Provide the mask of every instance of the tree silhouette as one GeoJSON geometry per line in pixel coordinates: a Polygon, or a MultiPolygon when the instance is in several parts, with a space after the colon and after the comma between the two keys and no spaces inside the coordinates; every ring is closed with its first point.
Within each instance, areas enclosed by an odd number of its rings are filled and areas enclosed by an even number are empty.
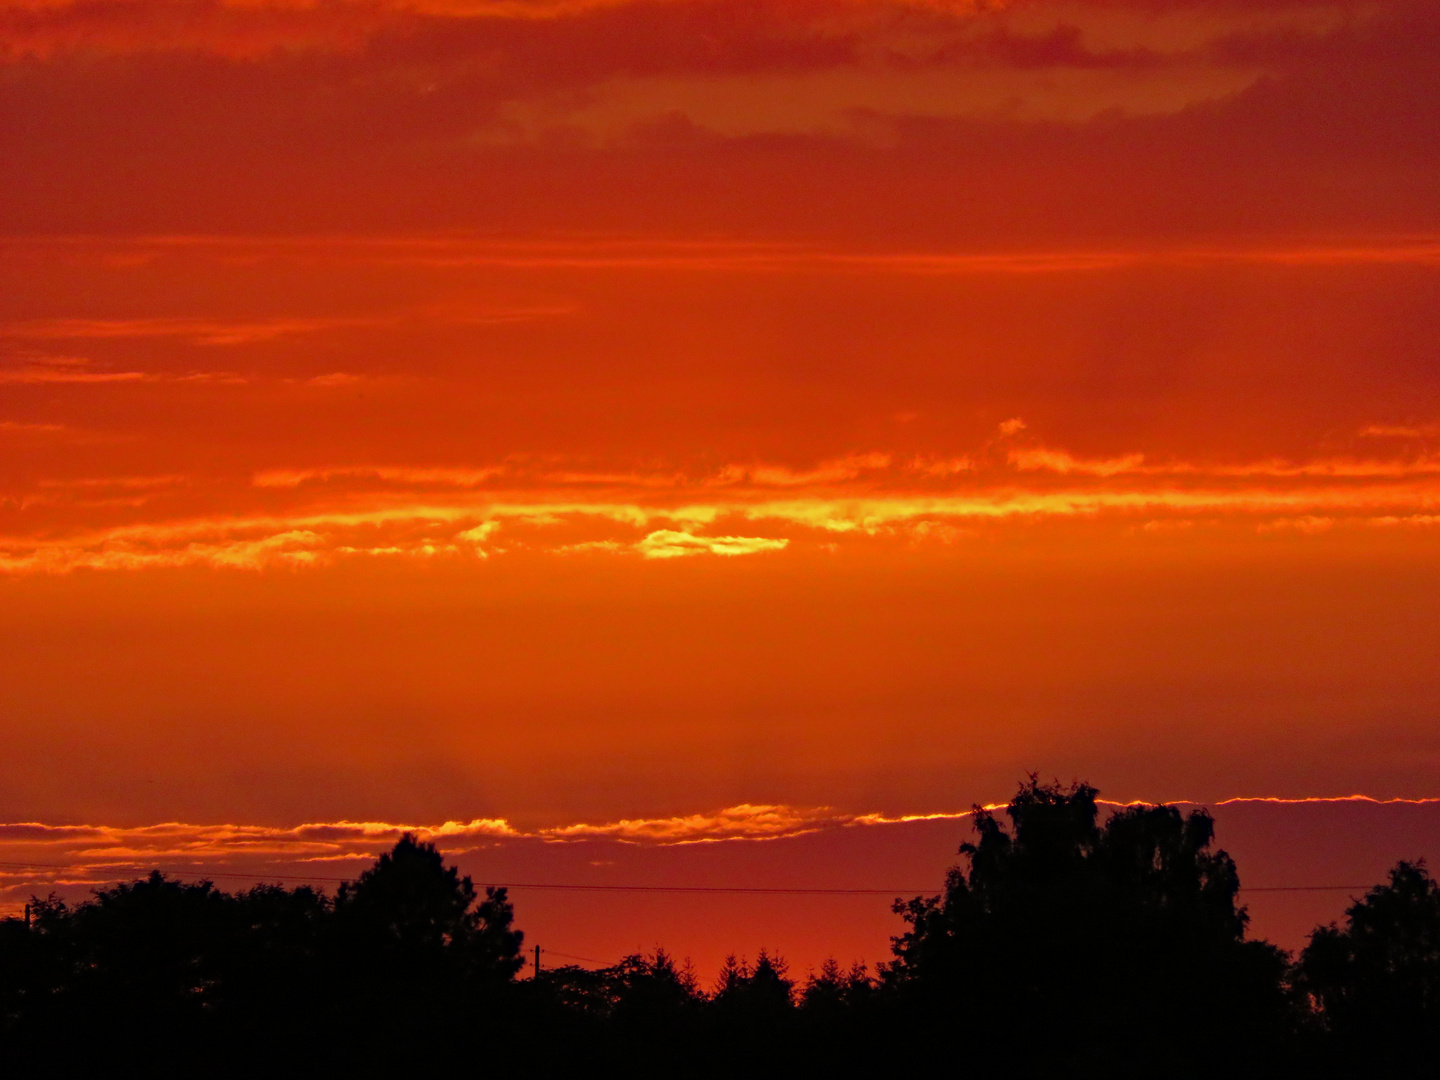
{"type": "Polygon", "coordinates": [[[1317,1008],[1321,1022],[1332,1037],[1331,1049],[1346,1066],[1361,1061],[1371,1064],[1410,1065],[1426,1062],[1433,1068],[1436,1054],[1440,1052],[1440,889],[1422,862],[1400,862],[1390,870],[1388,883],[1373,889],[1347,909],[1343,928],[1333,923],[1315,930],[1297,965],[1297,982],[1317,1008]]]}
{"type": "Polygon", "coordinates": [[[960,847],[968,865],[951,869],[942,895],[895,903],[910,928],[894,940],[895,960],[883,973],[886,981],[933,1030],[966,1021],[1001,1038],[1025,1038],[1032,1049],[1064,1054],[1066,1059],[1100,1069],[1125,1060],[1149,1060],[1175,1071],[1227,1053],[1194,1038],[1195,1031],[1226,1029],[1231,1046],[1252,1055],[1271,1051],[1287,1008],[1280,986],[1286,957],[1271,945],[1245,940],[1246,914],[1234,903],[1239,884],[1233,861],[1223,852],[1210,850],[1214,824],[1203,810],[1184,815],[1172,807],[1127,807],[1101,825],[1095,789],[1086,784],[1044,785],[1033,774],[1006,808],[1009,828],[994,814],[977,806],[973,823],[979,839],[960,847]]]}
{"type": "Polygon", "coordinates": [[[264,1030],[283,1043],[301,1041],[321,1021],[328,993],[324,949],[333,905],[325,895],[307,886],[288,889],[276,884],[260,884],[233,897],[235,946],[230,950],[215,995],[234,1040],[244,1043],[249,1032],[264,1030]]]}
{"type": "Polygon", "coordinates": [[[0,1063],[48,1065],[62,1045],[70,1065],[175,1068],[199,1055],[252,1071],[282,1053],[287,1064],[362,1073],[521,1065],[544,1076],[613,1070],[636,1076],[833,1073],[843,1075],[1000,1066],[1015,1077],[1062,1071],[1070,1076],[1366,1074],[1383,1065],[1423,1071],[1440,1049],[1440,889],[1421,864],[1399,863],[1388,882],[1349,907],[1344,925],[1319,928],[1290,976],[1301,993],[1289,993],[1284,953],[1247,937],[1236,866],[1215,844],[1209,815],[1160,805],[1103,810],[1091,785],[1042,784],[1032,775],[1001,814],[976,808],[974,834],[937,895],[895,902],[906,924],[878,977],[828,961],[797,990],[781,958],[763,950],[752,964],[729,957],[711,996],[661,948],[595,971],[563,966],[517,983],[522,941],[504,889],[479,890],[433,847],[408,834],[332,899],[313,889],[262,885],[233,894],[159,874],[105,889],[73,909],[55,897],[32,900],[31,920],[0,920],[0,1063]]]}
{"type": "Polygon", "coordinates": [[[513,929],[513,912],[504,888],[488,888],[480,900],[471,879],[446,864],[435,847],[408,834],[355,881],[341,884],[334,903],[337,924],[352,946],[372,953],[370,960],[380,962],[389,974],[447,974],[493,982],[507,981],[522,968],[523,932],[513,929]]]}
{"type": "Polygon", "coordinates": [[[847,988],[847,980],[835,959],[831,956],[823,962],[820,971],[810,973],[801,991],[801,1005],[808,1013],[834,1015],[843,1008],[847,988]]]}
{"type": "Polygon", "coordinates": [[[6,1049],[33,1030],[55,1024],[57,1013],[65,1007],[75,966],[71,913],[65,901],[52,893],[44,898],[32,897],[28,921],[12,918],[0,922],[0,1049],[6,1049]]]}
{"type": "Polygon", "coordinates": [[[326,997],[323,1023],[329,1040],[347,1049],[356,1068],[448,1068],[464,1058],[459,1043],[434,1039],[435,1032],[491,1031],[492,1057],[519,1052],[492,1033],[506,1027],[506,989],[521,966],[522,934],[513,928],[513,912],[503,889],[487,889],[479,895],[471,879],[447,864],[434,846],[406,834],[367,871],[338,889],[323,944],[326,997]]]}
{"type": "Polygon", "coordinates": [[[614,1015],[624,1020],[650,1025],[673,1022],[680,1016],[692,1011],[704,999],[693,972],[688,966],[677,966],[672,957],[661,947],[652,956],[633,955],[626,957],[610,971],[614,1015]]]}
{"type": "Polygon", "coordinates": [[[737,961],[733,954],[727,957],[718,979],[714,1002],[722,1010],[750,1018],[777,1019],[792,1010],[794,1005],[794,982],[787,977],[788,966],[782,957],[773,957],[762,947],[753,968],[744,961],[737,961]]]}
{"type": "Polygon", "coordinates": [[[89,1033],[92,1047],[107,1046],[113,1054],[150,1054],[156,1063],[177,1062],[189,1052],[219,1037],[229,973],[241,947],[235,900],[206,881],[184,884],[155,871],[146,878],[97,891],[92,900],[72,910],[60,903],[33,902],[33,943],[53,979],[28,1019],[51,1039],[77,1029],[89,1033]]]}

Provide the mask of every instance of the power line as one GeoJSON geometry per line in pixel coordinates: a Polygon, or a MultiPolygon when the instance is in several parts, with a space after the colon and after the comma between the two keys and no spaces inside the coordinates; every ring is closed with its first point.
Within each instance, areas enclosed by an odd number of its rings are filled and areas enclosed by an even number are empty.
{"type": "Polygon", "coordinates": [[[807,894],[834,895],[894,895],[898,893],[913,894],[932,891],[925,889],[841,888],[816,887],[707,886],[606,884],[557,883],[523,883],[501,883],[490,886],[518,889],[594,891],[694,893],[807,894]]]}
{"type": "Polygon", "coordinates": [[[1240,886],[1240,891],[1249,892],[1300,892],[1323,891],[1351,891],[1362,890],[1367,891],[1376,887],[1373,883],[1369,885],[1313,885],[1291,886],[1240,886]]]}
{"type": "MultiPolygon", "coordinates": [[[[353,878],[286,874],[270,877],[261,872],[177,870],[147,867],[141,864],[96,867],[90,868],[77,864],[0,862],[0,867],[26,870],[49,869],[81,873],[123,870],[145,874],[153,870],[169,876],[182,877],[215,878],[219,877],[251,879],[267,882],[293,881],[306,882],[325,882],[340,883],[353,880],[353,878]]],[[[120,878],[106,878],[102,880],[120,880],[120,878]]]]}
{"type": "MultiPolygon", "coordinates": [[[[483,887],[534,890],[792,895],[922,895],[934,892],[931,888],[892,888],[720,886],[639,884],[603,884],[558,882],[476,882],[483,887]]],[[[160,873],[175,877],[210,878],[241,878],[267,883],[284,881],[339,883],[355,880],[344,877],[284,874],[271,877],[261,872],[177,870],[161,869],[160,873]]],[[[1242,892],[1260,893],[1370,890],[1374,884],[1326,884],[1312,885],[1240,886],[1242,892]]],[[[0,862],[0,867],[23,869],[51,869],[65,871],[84,871],[84,867],[71,864],[0,862]]],[[[144,871],[139,863],[129,868],[144,871]]]]}
{"type": "Polygon", "coordinates": [[[547,948],[543,950],[546,955],[562,957],[568,959],[609,966],[613,962],[563,953],[547,948]]]}
{"type": "MultiPolygon", "coordinates": [[[[931,888],[860,888],[720,886],[642,885],[613,884],[546,883],[503,883],[490,886],[520,889],[714,893],[857,895],[916,895],[936,892],[931,888]]],[[[1370,890],[1375,885],[1241,886],[1240,892],[1284,892],[1370,890]]]]}

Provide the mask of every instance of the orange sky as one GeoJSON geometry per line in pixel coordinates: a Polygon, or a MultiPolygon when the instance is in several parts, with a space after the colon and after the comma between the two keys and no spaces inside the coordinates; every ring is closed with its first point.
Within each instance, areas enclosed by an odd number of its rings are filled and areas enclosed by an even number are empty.
{"type": "Polygon", "coordinates": [[[701,813],[745,803],[903,816],[1004,799],[1028,768],[1089,778],[1116,799],[1439,794],[1440,441],[1440,14],[1430,2],[832,0],[319,0],[0,0],[0,814],[0,821],[132,827],[171,821],[291,828],[303,822],[506,819],[519,829],[701,813]]]}

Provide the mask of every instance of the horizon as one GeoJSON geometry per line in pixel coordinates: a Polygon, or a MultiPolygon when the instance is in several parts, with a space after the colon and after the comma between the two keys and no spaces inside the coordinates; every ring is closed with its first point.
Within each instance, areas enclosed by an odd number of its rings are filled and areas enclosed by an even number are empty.
{"type": "MultiPolygon", "coordinates": [[[[735,808],[687,817],[516,830],[494,819],[427,827],[400,823],[315,822],[283,827],[159,823],[128,828],[0,823],[0,913],[15,916],[31,896],[52,892],[74,903],[113,883],[140,878],[153,868],[181,881],[211,880],[231,892],[262,882],[311,887],[328,894],[357,876],[404,834],[432,843],[479,886],[506,886],[526,938],[588,967],[662,949],[694,964],[703,985],[729,954],[753,957],[761,948],[791,964],[792,975],[818,970],[826,959],[874,964],[885,960],[900,925],[890,901],[940,892],[947,867],[964,864],[957,845],[974,834],[965,824],[973,810],[890,816],[768,806],[735,808]]],[[[1315,799],[1234,798],[1206,803],[1096,800],[1104,814],[1144,804],[1208,810],[1216,819],[1215,847],[1235,855],[1240,873],[1240,902],[1251,911],[1249,934],[1298,954],[1314,929],[1334,921],[1399,860],[1419,860],[1440,841],[1440,799],[1376,799],[1354,795],[1315,799]]]]}

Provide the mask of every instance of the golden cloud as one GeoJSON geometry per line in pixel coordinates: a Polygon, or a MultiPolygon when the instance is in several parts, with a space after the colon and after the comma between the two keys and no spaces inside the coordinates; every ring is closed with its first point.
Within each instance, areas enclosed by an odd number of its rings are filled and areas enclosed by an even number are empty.
{"type": "Polygon", "coordinates": [[[645,558],[660,559],[705,554],[736,556],[780,550],[787,546],[789,540],[758,537],[724,536],[710,537],[672,530],[656,530],[634,545],[645,558]]]}
{"type": "MultiPolygon", "coordinates": [[[[830,830],[883,827],[933,821],[963,821],[974,809],[891,814],[846,812],[829,807],[800,807],[781,804],[740,804],[711,812],[521,829],[500,817],[430,824],[372,821],[309,822],[287,827],[226,823],[209,825],[174,822],[129,827],[91,824],[55,825],[38,822],[0,823],[0,902],[21,903],[27,895],[59,885],[102,884],[137,876],[155,867],[176,875],[232,877],[258,881],[338,881],[346,870],[352,875],[408,832],[452,855],[497,844],[614,842],[643,845],[770,841],[830,830]]],[[[1208,804],[1219,807],[1248,804],[1319,805],[1364,803],[1378,805],[1436,805],[1440,798],[1373,798],[1364,794],[1333,797],[1238,796],[1208,804]]],[[[1116,809],[1141,803],[1100,800],[1103,808],[1116,809]]],[[[1190,800],[1169,800],[1177,805],[1207,805],[1190,800]]],[[[1005,804],[990,804],[981,809],[1000,810],[1005,804]]]]}
{"type": "Polygon", "coordinates": [[[1040,445],[986,449],[962,459],[965,468],[875,451],[828,459],[809,469],[752,464],[730,465],[692,477],[673,467],[623,471],[565,470],[549,460],[450,465],[333,464],[263,470],[237,485],[235,478],[171,475],[139,501],[107,502],[93,492],[127,493],[138,485],[125,475],[32,480],[28,489],[7,493],[15,505],[36,510],[34,532],[0,534],[0,573],[22,573],[202,566],[251,569],[322,564],[359,556],[476,558],[512,550],[638,554],[650,560],[706,555],[733,557],[893,533],[915,540],[959,538],[968,530],[1047,520],[1125,524],[1151,536],[1176,523],[1202,521],[1313,535],[1365,525],[1427,524],[1440,515],[1440,456],[1342,457],[1241,462],[1150,461],[1141,453],[1091,457],[1040,445]],[[237,506],[237,512],[188,517],[165,515],[177,502],[164,491],[183,492],[187,503],[237,506]],[[46,526],[40,509],[90,523],[88,528],[46,526]],[[505,548],[492,545],[504,525],[505,548]],[[259,503],[264,512],[238,510],[259,503]]]}

